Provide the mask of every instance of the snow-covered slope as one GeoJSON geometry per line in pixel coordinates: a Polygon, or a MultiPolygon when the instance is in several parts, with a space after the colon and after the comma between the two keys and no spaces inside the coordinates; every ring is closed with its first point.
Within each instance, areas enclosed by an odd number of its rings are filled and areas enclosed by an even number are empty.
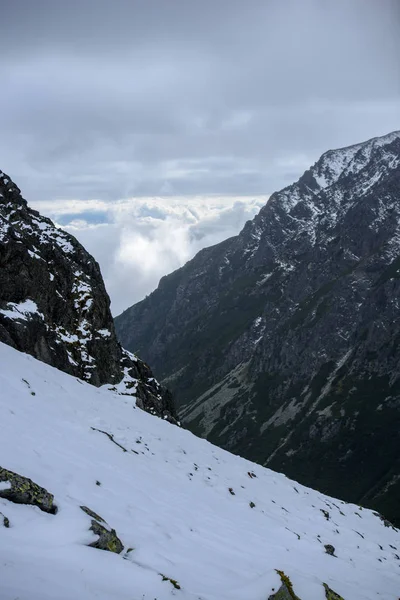
{"type": "MultiPolygon", "coordinates": [[[[231,454],[172,425],[135,408],[132,398],[94,387],[0,343],[0,426],[0,467],[28,477],[54,495],[58,514],[46,514],[37,507],[15,504],[0,497],[0,511],[9,521],[9,528],[0,526],[0,600],[162,600],[172,597],[195,600],[265,600],[280,588],[279,569],[291,578],[296,595],[303,600],[322,600],[326,597],[323,582],[346,600],[397,600],[400,588],[400,534],[371,511],[324,496],[273,472],[231,454]],[[117,533],[125,548],[120,555],[88,547],[97,537],[89,531],[90,519],[79,507],[83,505],[98,513],[117,533]],[[326,553],[325,545],[333,545],[335,557],[326,553]]],[[[2,481],[0,491],[8,486],[2,481]]]]}

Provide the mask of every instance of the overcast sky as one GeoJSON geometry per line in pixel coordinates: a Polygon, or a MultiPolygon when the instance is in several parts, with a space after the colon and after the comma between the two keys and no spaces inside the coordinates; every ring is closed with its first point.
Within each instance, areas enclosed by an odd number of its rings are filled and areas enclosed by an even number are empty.
{"type": "MultiPolygon", "coordinates": [[[[66,228],[79,222],[80,239],[89,239],[88,227],[102,226],[102,239],[113,234],[115,252],[123,253],[125,243],[127,275],[136,278],[136,266],[129,271],[129,253],[137,251],[118,227],[119,210],[109,209],[116,201],[131,198],[130,209],[123,203],[125,214],[135,215],[144,204],[150,218],[156,207],[142,198],[157,197],[155,218],[159,220],[161,236],[172,205],[201,206],[197,228],[205,217],[208,232],[211,218],[221,221],[215,206],[248,219],[260,199],[296,179],[325,150],[353,143],[400,128],[400,0],[91,0],[0,0],[1,32],[0,38],[1,120],[0,168],[13,177],[30,203],[45,203],[49,217],[57,215],[66,228]],[[211,195],[219,197],[210,212],[205,196],[211,195]],[[242,207],[249,196],[248,210],[242,207]]],[[[133,303],[156,285],[160,267],[144,287],[130,285],[129,294],[117,286],[112,295],[115,312],[133,303]]],[[[115,253],[100,261],[107,282],[115,265],[115,253]]],[[[234,217],[235,226],[220,228],[219,238],[237,232],[244,223],[234,217]]],[[[188,240],[196,240],[192,248],[180,253],[181,261],[198,249],[198,238],[189,227],[188,240]]],[[[177,265],[166,259],[160,271],[167,272],[177,265]]],[[[102,254],[93,241],[92,251],[97,258],[102,254]]],[[[153,226],[147,240],[158,240],[153,226]]],[[[135,228],[135,219],[129,219],[130,227],[135,228]]],[[[200,235],[208,244],[210,237],[200,235]]]]}

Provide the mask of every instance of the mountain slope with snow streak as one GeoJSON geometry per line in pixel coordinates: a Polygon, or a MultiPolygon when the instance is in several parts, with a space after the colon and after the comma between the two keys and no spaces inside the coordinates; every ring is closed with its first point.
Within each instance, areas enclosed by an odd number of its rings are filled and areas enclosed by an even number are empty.
{"type": "Polygon", "coordinates": [[[397,600],[400,588],[400,533],[370,511],[331,498],[293,482],[286,477],[231,454],[187,432],[135,408],[132,398],[90,385],[0,343],[0,425],[0,467],[29,478],[53,494],[58,514],[46,514],[37,507],[13,503],[0,497],[0,513],[9,520],[9,528],[0,526],[0,600],[165,600],[172,597],[185,600],[265,600],[276,593],[282,583],[276,570],[283,571],[292,581],[294,591],[301,600],[324,600],[324,583],[346,600],[397,600]],[[84,505],[102,517],[116,532],[125,547],[120,555],[88,547],[97,537],[89,531],[90,519],[79,507],[84,505]],[[326,553],[325,546],[334,546],[334,556],[326,553]]]}
{"type": "Polygon", "coordinates": [[[180,420],[193,432],[230,451],[281,472],[323,492],[374,508],[400,526],[400,130],[350,147],[328,151],[293,184],[273,194],[257,216],[237,236],[202,251],[184,267],[162,279],[157,290],[116,318],[116,330],[123,345],[149,361],[157,377],[168,386],[176,399],[180,420]]]}

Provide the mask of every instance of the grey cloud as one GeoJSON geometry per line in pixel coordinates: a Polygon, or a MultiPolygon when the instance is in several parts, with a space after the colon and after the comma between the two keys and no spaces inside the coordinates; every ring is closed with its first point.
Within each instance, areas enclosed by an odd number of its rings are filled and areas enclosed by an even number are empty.
{"type": "Polygon", "coordinates": [[[252,218],[266,201],[268,197],[224,197],[163,198],[141,198],[115,203],[108,210],[96,208],[100,203],[92,202],[89,211],[86,203],[86,211],[79,214],[72,212],[76,205],[69,202],[61,203],[53,209],[57,212],[52,216],[83,243],[88,250],[94,254],[101,266],[107,289],[112,300],[112,311],[117,314],[152,291],[161,277],[182,265],[204,246],[212,245],[238,233],[248,219],[252,218]],[[93,225],[102,214],[109,222],[93,225]]]}
{"type": "Polygon", "coordinates": [[[108,214],[106,211],[102,211],[83,211],[76,213],[71,213],[58,216],[57,220],[59,225],[63,226],[67,226],[75,222],[80,222],[86,225],[93,225],[108,224],[110,219],[108,214]]]}
{"type": "Polygon", "coordinates": [[[183,0],[0,0],[1,33],[0,37],[1,123],[0,167],[16,181],[29,201],[75,233],[101,263],[116,313],[152,290],[160,277],[192,257],[198,249],[236,233],[261,205],[252,196],[267,195],[296,179],[325,150],[356,142],[400,128],[400,3],[396,0],[183,0]],[[206,201],[195,195],[225,195],[212,210],[206,201]],[[140,196],[164,197],[144,200],[140,196]],[[237,202],[232,196],[247,196],[237,202]]]}
{"type": "Polygon", "coordinates": [[[79,0],[12,0],[2,0],[0,50],[2,135],[0,166],[14,177],[29,198],[98,198],[109,200],[136,194],[268,193],[300,175],[304,167],[326,149],[355,142],[398,128],[400,120],[400,6],[397,0],[347,0],[327,1],[229,0],[193,2],[186,0],[79,0]]]}

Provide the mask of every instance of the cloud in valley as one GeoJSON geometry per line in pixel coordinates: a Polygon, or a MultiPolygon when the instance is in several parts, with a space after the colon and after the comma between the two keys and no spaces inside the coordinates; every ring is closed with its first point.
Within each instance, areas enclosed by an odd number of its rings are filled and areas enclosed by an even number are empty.
{"type": "Polygon", "coordinates": [[[54,204],[50,201],[34,202],[33,206],[51,217],[81,241],[100,263],[108,292],[111,296],[113,313],[117,314],[143,297],[157,287],[159,278],[181,266],[202,248],[219,242],[239,232],[247,220],[252,218],[267,201],[268,196],[248,197],[215,197],[174,197],[167,200],[160,198],[134,198],[110,203],[102,201],[65,201],[54,204]]]}
{"type": "Polygon", "coordinates": [[[0,167],[18,183],[26,198],[76,234],[89,248],[102,265],[116,313],[125,306],[124,294],[133,302],[154,287],[160,277],[192,256],[195,251],[238,231],[246,219],[254,214],[257,201],[293,181],[327,149],[351,144],[400,128],[400,3],[396,0],[339,0],[332,2],[317,0],[251,0],[205,0],[196,3],[189,0],[70,0],[66,3],[56,0],[3,0],[1,13],[2,33],[0,37],[1,116],[0,167]]]}

